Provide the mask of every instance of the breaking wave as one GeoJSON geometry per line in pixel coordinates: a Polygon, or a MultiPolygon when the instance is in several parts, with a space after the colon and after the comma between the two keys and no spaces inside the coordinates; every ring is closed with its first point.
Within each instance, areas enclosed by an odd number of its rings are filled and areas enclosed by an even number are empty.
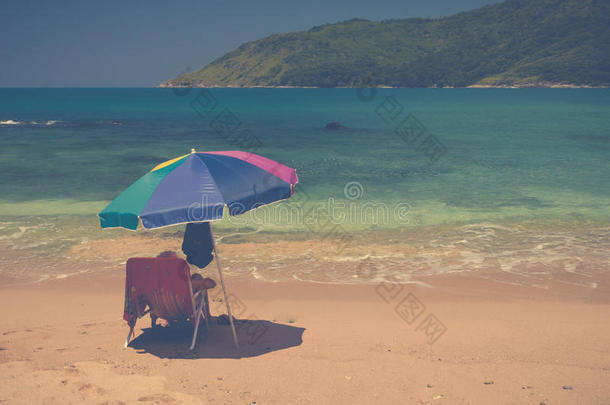
{"type": "Polygon", "coordinates": [[[58,123],[59,123],[63,122],[58,120],[36,121],[15,121],[10,119],[8,120],[0,120],[0,125],[7,126],[49,126],[54,125],[58,123]]]}

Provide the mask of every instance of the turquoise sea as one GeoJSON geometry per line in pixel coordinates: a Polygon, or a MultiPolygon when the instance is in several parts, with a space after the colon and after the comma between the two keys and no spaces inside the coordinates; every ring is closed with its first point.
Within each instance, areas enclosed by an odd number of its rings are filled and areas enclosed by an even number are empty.
{"type": "MultiPolygon", "coordinates": [[[[272,266],[252,266],[228,259],[234,271],[270,279],[293,278],[329,282],[355,282],[389,279],[407,281],[415,275],[460,272],[536,279],[529,284],[544,284],[550,277],[596,289],[597,275],[608,271],[610,240],[610,89],[71,89],[0,89],[0,282],[32,281],[102,268],[120,268],[120,260],[84,264],[73,256],[74,247],[98,240],[126,237],[146,237],[152,232],[101,231],[95,214],[132,182],[163,161],[197,150],[249,150],[296,168],[300,179],[294,199],[261,209],[254,214],[216,224],[223,243],[320,240],[336,247],[326,255],[311,261],[311,266],[297,265],[287,257],[277,258],[272,266]],[[367,250],[371,245],[397,247],[380,254],[367,250]],[[348,128],[332,131],[324,127],[333,120],[348,128]],[[373,265],[374,271],[361,271],[363,261],[373,265]]],[[[180,226],[159,231],[159,235],[179,237],[180,226]]]]}

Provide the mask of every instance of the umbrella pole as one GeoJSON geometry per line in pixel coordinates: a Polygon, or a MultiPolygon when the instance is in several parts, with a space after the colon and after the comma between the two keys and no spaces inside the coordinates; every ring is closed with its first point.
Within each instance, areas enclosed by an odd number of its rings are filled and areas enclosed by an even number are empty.
{"type": "Polygon", "coordinates": [[[234,324],[233,317],[231,311],[227,292],[223,277],[221,265],[219,256],[216,249],[215,239],[212,231],[212,227],[210,225],[210,232],[213,245],[214,256],[218,269],[219,277],[221,284],[227,309],[229,320],[236,349],[239,349],[239,345],[234,324]]]}

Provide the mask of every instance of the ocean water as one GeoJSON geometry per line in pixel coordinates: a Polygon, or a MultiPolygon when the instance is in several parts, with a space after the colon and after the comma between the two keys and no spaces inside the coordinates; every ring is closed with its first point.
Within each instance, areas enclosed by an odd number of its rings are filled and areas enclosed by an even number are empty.
{"type": "Polygon", "coordinates": [[[608,270],[610,237],[610,89],[303,89],[0,89],[0,282],[31,281],[89,271],[118,269],[132,251],[120,250],[127,240],[159,238],[179,241],[182,226],[136,233],[99,229],[96,213],[131,183],[160,162],[197,150],[249,150],[296,168],[300,179],[294,198],[215,225],[219,237],[233,255],[225,259],[232,272],[270,280],[294,278],[322,282],[368,282],[378,280],[408,281],[417,276],[461,272],[545,287],[549,278],[595,288],[608,270]],[[87,247],[111,250],[114,255],[86,259],[77,254],[87,247]],[[261,247],[245,256],[230,248],[253,242],[261,247]],[[325,130],[326,123],[335,121],[348,128],[335,131],[325,130]]]}

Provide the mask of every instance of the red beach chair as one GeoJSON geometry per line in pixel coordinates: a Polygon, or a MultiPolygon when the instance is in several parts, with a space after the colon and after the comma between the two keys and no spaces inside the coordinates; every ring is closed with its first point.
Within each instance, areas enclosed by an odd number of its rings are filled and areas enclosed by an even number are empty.
{"type": "Polygon", "coordinates": [[[209,326],[208,319],[210,315],[207,288],[193,293],[191,281],[190,267],[185,260],[178,258],[171,258],[131,258],[127,261],[126,268],[125,300],[123,319],[128,322],[130,329],[125,344],[125,348],[129,345],[137,319],[143,317],[146,313],[150,313],[152,327],[155,327],[157,317],[170,321],[184,321],[189,320],[194,323],[194,332],[190,350],[194,349],[197,337],[199,324],[202,317],[206,320],[206,330],[209,326]]]}

